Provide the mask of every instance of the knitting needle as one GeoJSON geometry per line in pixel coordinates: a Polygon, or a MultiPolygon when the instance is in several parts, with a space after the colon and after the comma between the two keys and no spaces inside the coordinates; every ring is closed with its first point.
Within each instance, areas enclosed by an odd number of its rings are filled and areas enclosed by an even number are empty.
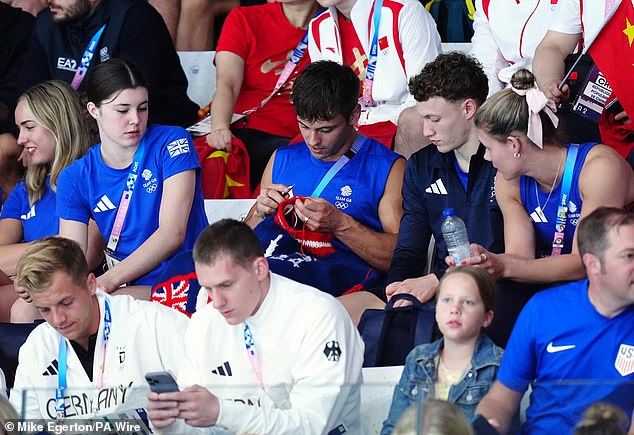
{"type": "Polygon", "coordinates": [[[282,196],[286,198],[289,197],[292,190],[295,186],[297,184],[291,184],[287,189],[287,190],[282,196]]]}

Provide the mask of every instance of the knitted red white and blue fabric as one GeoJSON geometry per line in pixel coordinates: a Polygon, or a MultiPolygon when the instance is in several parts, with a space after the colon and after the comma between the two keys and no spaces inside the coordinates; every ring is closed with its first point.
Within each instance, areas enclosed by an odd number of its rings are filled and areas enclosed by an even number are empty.
{"type": "Polygon", "coordinates": [[[301,196],[294,196],[280,203],[275,217],[275,221],[279,226],[285,230],[299,243],[302,254],[306,252],[317,257],[322,257],[336,252],[332,245],[333,234],[321,232],[313,231],[307,228],[305,224],[297,215],[294,210],[294,201],[307,199],[301,196]]]}

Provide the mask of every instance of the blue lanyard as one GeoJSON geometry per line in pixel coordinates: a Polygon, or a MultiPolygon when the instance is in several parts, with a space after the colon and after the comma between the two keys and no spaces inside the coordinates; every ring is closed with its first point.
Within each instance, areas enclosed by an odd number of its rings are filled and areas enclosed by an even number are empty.
{"type": "Polygon", "coordinates": [[[570,190],[574,173],[574,168],[579,146],[576,144],[569,144],[562,180],[562,187],[560,195],[560,200],[558,210],[556,217],[555,232],[553,239],[551,256],[560,255],[564,245],[564,241],[565,237],[564,232],[566,224],[570,190]]]}
{"type": "Polygon", "coordinates": [[[64,392],[67,386],[67,355],[68,345],[65,336],[60,336],[59,350],[58,355],[58,386],[55,393],[56,405],[55,409],[56,411],[56,419],[58,423],[62,422],[65,416],[64,392]]]}
{"type": "Polygon", "coordinates": [[[120,237],[125,219],[138,176],[138,172],[145,153],[145,139],[148,134],[147,129],[146,132],[142,139],[136,152],[126,181],[126,185],[120,201],[115,219],[108,242],[107,248],[111,253],[115,252],[120,239],[120,237]]]}
{"type": "Polygon", "coordinates": [[[103,340],[102,357],[99,369],[99,373],[97,379],[97,388],[101,389],[103,386],[103,382],[105,367],[105,362],[107,350],[107,347],[111,330],[112,320],[111,313],[108,301],[104,299],[104,304],[105,310],[104,319],[103,340]]]}
{"type": "Polygon", "coordinates": [[[106,27],[105,23],[93,36],[89,42],[82,56],[80,63],[72,80],[70,86],[75,90],[79,89],[94,56],[94,53],[98,44],[100,38],[103,32],[106,27]]]}
{"type": "MultiPolygon", "coordinates": [[[[67,364],[68,344],[66,339],[62,334],[60,341],[58,355],[58,386],[55,393],[55,403],[56,419],[58,423],[62,422],[66,415],[65,411],[64,394],[67,387],[67,364]]],[[[104,318],[103,339],[104,345],[103,347],[102,362],[100,366],[100,372],[98,375],[98,388],[103,387],[103,380],[105,364],[105,357],[112,324],[111,312],[108,301],[104,300],[105,311],[104,318]]]]}
{"type": "Polygon", "coordinates": [[[370,48],[370,52],[368,58],[368,64],[364,81],[364,86],[362,100],[365,107],[373,106],[374,102],[372,98],[372,91],[374,75],[376,68],[378,49],[378,42],[379,28],[381,16],[383,0],[376,0],[373,12],[373,22],[374,32],[370,48]]]}
{"type": "Polygon", "coordinates": [[[335,163],[324,176],[318,185],[310,196],[313,197],[319,197],[325,188],[335,175],[349,162],[352,157],[357,154],[362,147],[365,137],[360,135],[359,135],[351,147],[349,151],[351,154],[350,158],[346,153],[339,157],[339,158],[335,163]]]}

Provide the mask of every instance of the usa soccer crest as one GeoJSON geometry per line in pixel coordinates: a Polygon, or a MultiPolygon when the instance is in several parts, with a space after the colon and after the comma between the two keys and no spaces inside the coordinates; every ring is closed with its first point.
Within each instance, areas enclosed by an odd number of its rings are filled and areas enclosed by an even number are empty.
{"type": "Polygon", "coordinates": [[[618,372],[623,376],[627,376],[634,373],[634,346],[623,344],[621,344],[615,361],[615,367],[618,372]]]}

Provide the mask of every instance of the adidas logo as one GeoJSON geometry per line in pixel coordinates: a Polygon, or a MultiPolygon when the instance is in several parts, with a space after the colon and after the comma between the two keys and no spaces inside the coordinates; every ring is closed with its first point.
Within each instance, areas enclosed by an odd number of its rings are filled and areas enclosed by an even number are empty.
{"type": "Polygon", "coordinates": [[[19,216],[23,220],[27,220],[36,216],[35,207],[35,205],[33,205],[27,214],[19,216]]]}
{"type": "Polygon", "coordinates": [[[539,206],[535,208],[535,209],[530,215],[531,219],[536,223],[548,223],[548,221],[541,208],[539,206]]]}
{"type": "Polygon", "coordinates": [[[447,195],[448,193],[441,179],[439,178],[428,187],[425,191],[427,193],[432,193],[442,195],[447,195]]]}
{"type": "Polygon", "coordinates": [[[94,213],[98,213],[110,210],[113,210],[117,208],[115,206],[106,195],[103,195],[97,205],[93,210],[94,213]]]}
{"type": "Polygon", "coordinates": [[[217,367],[216,369],[212,370],[212,373],[221,376],[232,376],[232,373],[230,365],[228,361],[227,361],[222,365],[217,367]]]}
{"type": "Polygon", "coordinates": [[[51,363],[47,368],[42,374],[42,376],[48,376],[57,375],[58,373],[58,360],[56,359],[51,362],[51,363]]]}

